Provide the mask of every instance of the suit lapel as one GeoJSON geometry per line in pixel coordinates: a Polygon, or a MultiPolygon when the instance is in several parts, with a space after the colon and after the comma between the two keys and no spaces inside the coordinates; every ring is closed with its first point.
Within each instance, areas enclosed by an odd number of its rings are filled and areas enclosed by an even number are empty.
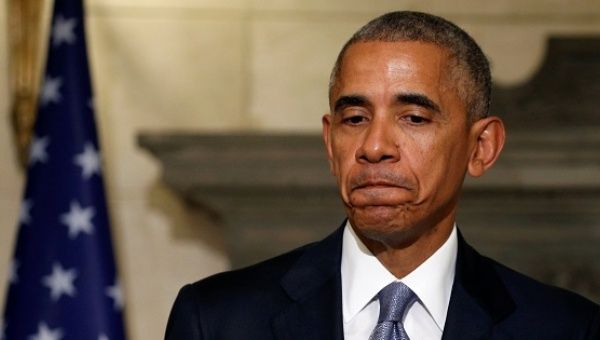
{"type": "Polygon", "coordinates": [[[494,334],[494,326],[508,316],[515,308],[513,300],[495,270],[492,262],[478,253],[465,242],[460,232],[458,236],[459,241],[455,279],[453,286],[444,332],[442,339],[447,340],[490,339],[499,338],[501,334],[494,334]]]}
{"type": "Polygon", "coordinates": [[[455,286],[453,288],[442,340],[487,339],[492,328],[493,324],[486,311],[481,308],[475,299],[461,286],[455,286]]]}
{"type": "MultiPolygon", "coordinates": [[[[275,339],[282,340],[320,339],[333,340],[342,340],[343,336],[340,265],[343,226],[331,235],[322,241],[310,246],[282,279],[281,285],[293,302],[271,321],[275,339]]],[[[503,338],[501,334],[495,332],[494,326],[508,316],[515,308],[514,302],[496,272],[491,261],[479,254],[466,243],[459,231],[458,240],[459,242],[455,278],[442,340],[498,339],[503,338]]]]}
{"type": "Polygon", "coordinates": [[[341,277],[340,270],[342,235],[343,227],[340,227],[337,231],[322,241],[311,246],[283,278],[281,284],[293,302],[279,315],[273,319],[272,326],[276,339],[284,340],[316,339],[343,340],[341,289],[341,277]]]}

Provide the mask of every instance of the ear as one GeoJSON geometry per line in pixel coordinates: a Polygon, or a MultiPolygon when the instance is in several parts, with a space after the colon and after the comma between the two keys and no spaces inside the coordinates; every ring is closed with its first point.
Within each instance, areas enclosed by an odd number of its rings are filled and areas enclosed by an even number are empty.
{"type": "Polygon", "coordinates": [[[322,117],[322,135],[324,142],[327,154],[330,170],[330,171],[335,176],[333,165],[333,155],[331,142],[330,133],[332,122],[332,115],[328,113],[322,117]]]}
{"type": "Polygon", "coordinates": [[[468,173],[474,177],[478,177],[482,175],[490,168],[491,168],[498,158],[503,148],[505,140],[505,130],[504,125],[501,119],[495,116],[491,116],[476,121],[471,127],[470,133],[475,143],[471,153],[468,165],[468,173]]]}

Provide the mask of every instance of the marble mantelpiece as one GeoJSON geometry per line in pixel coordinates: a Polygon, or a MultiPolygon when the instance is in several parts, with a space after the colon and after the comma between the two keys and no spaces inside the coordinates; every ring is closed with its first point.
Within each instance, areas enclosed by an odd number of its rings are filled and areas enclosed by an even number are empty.
{"type": "MultiPolygon", "coordinates": [[[[508,126],[507,146],[492,170],[481,178],[466,180],[457,220],[465,237],[482,252],[543,281],[570,288],[600,302],[600,109],[600,37],[557,37],[549,39],[546,57],[538,71],[528,82],[512,87],[493,87],[492,112],[502,117],[508,126]]],[[[226,135],[164,131],[159,133],[141,133],[138,142],[163,164],[162,180],[187,202],[190,209],[209,211],[220,218],[225,245],[234,267],[246,265],[322,237],[330,232],[343,221],[344,214],[333,178],[329,173],[320,135],[231,133],[226,135]]]]}
{"type": "MultiPolygon", "coordinates": [[[[600,128],[531,131],[510,132],[504,152],[493,170],[481,178],[466,180],[458,220],[460,227],[468,240],[484,253],[543,280],[575,289],[595,299],[600,299],[600,201],[600,128]]],[[[221,217],[226,248],[234,267],[246,265],[322,237],[331,231],[342,222],[344,215],[334,180],[330,175],[320,135],[214,134],[160,132],[140,135],[139,143],[163,163],[163,181],[186,200],[190,209],[206,209],[221,217]]]]}

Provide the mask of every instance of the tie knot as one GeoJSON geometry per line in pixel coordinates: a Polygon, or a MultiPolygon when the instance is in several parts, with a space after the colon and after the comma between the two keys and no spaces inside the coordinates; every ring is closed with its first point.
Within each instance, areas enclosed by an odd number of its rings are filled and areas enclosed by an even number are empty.
{"type": "Polygon", "coordinates": [[[379,323],[386,321],[400,322],[409,306],[416,301],[417,298],[413,291],[407,286],[401,282],[393,282],[381,290],[378,295],[380,306],[379,323]]]}

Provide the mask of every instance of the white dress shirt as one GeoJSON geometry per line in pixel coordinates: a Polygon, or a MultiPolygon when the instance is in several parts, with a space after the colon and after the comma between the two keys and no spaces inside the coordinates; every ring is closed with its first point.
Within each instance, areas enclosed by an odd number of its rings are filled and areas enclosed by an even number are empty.
{"type": "Polygon", "coordinates": [[[418,299],[407,311],[403,324],[407,333],[411,339],[441,339],[446,318],[452,286],[454,280],[457,251],[457,233],[455,225],[447,241],[431,256],[412,272],[399,280],[385,268],[356,235],[349,222],[346,223],[343,238],[341,268],[342,288],[342,303],[344,336],[346,340],[367,340],[378,321],[379,305],[377,294],[382,288],[395,281],[401,281],[406,285],[417,295],[418,299]]]}

